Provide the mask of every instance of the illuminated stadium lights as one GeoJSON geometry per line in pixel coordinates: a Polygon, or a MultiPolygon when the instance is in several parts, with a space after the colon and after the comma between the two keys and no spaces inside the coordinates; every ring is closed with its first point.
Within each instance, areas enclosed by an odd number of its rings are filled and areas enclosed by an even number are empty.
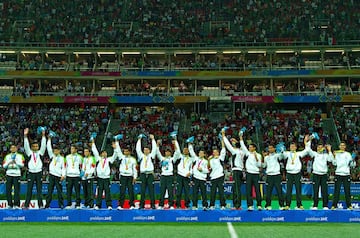
{"type": "Polygon", "coordinates": [[[140,55],[141,53],[142,52],[134,51],[130,51],[128,52],[122,52],[122,55],[128,54],[129,55],[140,55]]]}
{"type": "Polygon", "coordinates": [[[326,49],[325,52],[332,53],[344,53],[344,50],[342,49],[326,49]]]}
{"type": "Polygon", "coordinates": [[[2,54],[12,54],[16,52],[12,50],[3,50],[1,51],[0,52],[2,54]]]}
{"type": "Polygon", "coordinates": [[[320,53],[320,50],[301,50],[301,53],[320,53]]]}
{"type": "Polygon", "coordinates": [[[22,54],[39,54],[39,51],[21,51],[22,54]]]}
{"type": "Polygon", "coordinates": [[[150,52],[146,52],[146,54],[159,55],[163,55],[167,53],[163,51],[148,51],[150,52]]]}
{"type": "Polygon", "coordinates": [[[266,54],[266,51],[264,50],[250,50],[246,53],[253,54],[266,54]]]}
{"type": "Polygon", "coordinates": [[[97,52],[98,55],[112,55],[116,54],[116,52],[110,51],[108,52],[97,52]]]}
{"type": "Polygon", "coordinates": [[[217,51],[199,51],[198,54],[217,54],[217,51]]]}
{"type": "Polygon", "coordinates": [[[63,51],[47,51],[46,54],[65,54],[65,52],[63,51]]]}
{"type": "Polygon", "coordinates": [[[83,51],[85,52],[79,51],[81,52],[73,52],[73,54],[78,55],[79,55],[86,54],[84,55],[88,54],[92,54],[92,52],[87,52],[83,51]]]}
{"type": "Polygon", "coordinates": [[[233,50],[229,50],[221,52],[224,54],[239,54],[243,51],[237,50],[239,51],[233,50]]]}
{"type": "Polygon", "coordinates": [[[275,53],[294,53],[294,50],[276,50],[275,53]]]}

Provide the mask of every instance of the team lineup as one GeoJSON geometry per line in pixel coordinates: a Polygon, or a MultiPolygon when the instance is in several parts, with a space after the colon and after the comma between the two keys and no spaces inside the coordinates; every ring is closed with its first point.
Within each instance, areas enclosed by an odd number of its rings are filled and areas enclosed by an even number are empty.
{"type": "Polygon", "coordinates": [[[22,208],[28,210],[31,199],[33,187],[36,183],[38,207],[48,209],[50,207],[55,187],[57,192],[58,207],[68,209],[81,209],[80,187],[83,189],[83,204],[85,208],[98,210],[102,208],[102,198],[101,194],[105,194],[105,209],[113,210],[110,188],[111,166],[117,159],[119,163],[120,187],[118,210],[124,209],[126,192],[129,198],[129,209],[146,209],[145,202],[146,194],[150,199],[150,209],[198,209],[199,191],[203,210],[214,210],[216,198],[220,200],[220,209],[227,209],[224,192],[224,163],[227,151],[233,155],[230,161],[233,180],[232,188],[233,210],[242,210],[241,200],[241,186],[244,182],[242,178],[245,172],[247,210],[271,210],[272,194],[274,187],[277,194],[280,210],[289,210],[292,202],[292,189],[295,184],[296,198],[296,210],[303,210],[301,191],[301,171],[302,167],[301,158],[309,154],[313,159],[313,203],[312,210],[318,210],[320,188],[323,209],[329,209],[336,210],[340,197],[340,187],[344,188],[346,208],[351,210],[350,179],[350,168],[355,165],[355,161],[351,154],[346,151],[346,144],[342,141],[339,146],[339,150],[333,151],[330,145],[324,145],[318,141],[317,134],[306,135],[304,139],[304,150],[298,151],[296,143],[291,143],[287,152],[284,144],[268,144],[266,156],[259,153],[255,144],[245,145],[243,138],[246,129],[241,129],[238,134],[238,138],[230,138],[226,135],[227,127],[223,128],[219,134],[218,138],[221,143],[221,148],[213,148],[211,156],[207,156],[206,151],[200,148],[196,153],[194,149],[195,137],[191,137],[186,140],[186,145],[181,151],[176,131],[169,134],[172,142],[172,147],[165,147],[163,154],[161,150],[162,144],[160,140],[156,141],[154,135],[148,136],[151,141],[151,146],[143,142],[147,135],[140,134],[136,143],[136,158],[131,155],[131,149],[125,146],[120,147],[119,141],[123,138],[122,134],[114,136],[112,144],[113,154],[109,157],[106,150],[98,151],[94,141],[97,134],[91,134],[89,145],[82,148],[83,154],[79,154],[80,148],[76,145],[71,145],[70,154],[63,156],[61,149],[58,145],[52,145],[52,138],[57,136],[53,131],[49,131],[44,127],[39,127],[37,132],[41,135],[40,143],[36,140],[30,140],[28,127],[24,131],[24,145],[25,155],[19,153],[16,145],[10,145],[10,153],[5,156],[2,167],[6,170],[6,195],[9,208],[20,209],[20,185],[21,169],[27,165],[27,190],[25,202],[22,208]],[[45,205],[42,196],[42,175],[43,165],[42,156],[47,152],[50,159],[49,168],[49,182],[45,205]],[[161,170],[160,181],[160,197],[158,207],[155,206],[154,175],[154,164],[157,157],[159,161],[161,170]],[[336,166],[334,197],[330,208],[328,190],[328,162],[336,166]],[[264,208],[261,204],[262,200],[259,181],[261,169],[265,169],[267,177],[266,202],[264,208]],[[284,161],[286,169],[286,194],[282,193],[281,180],[280,161],[284,161]],[[134,184],[139,179],[141,183],[141,191],[140,206],[135,206],[134,184]],[[207,181],[211,183],[209,204],[206,188],[207,181]],[[94,181],[97,181],[97,190],[98,196],[94,196],[94,181]],[[311,142],[316,142],[316,151],[311,149],[311,142]],[[73,200],[73,190],[75,194],[75,207],[72,206],[73,200]],[[256,206],[253,199],[253,189],[255,193],[256,206]],[[64,184],[66,188],[66,194],[62,193],[64,184]],[[169,206],[164,206],[167,198],[169,206]],[[176,188],[174,193],[174,184],[176,180],[176,188]]]}

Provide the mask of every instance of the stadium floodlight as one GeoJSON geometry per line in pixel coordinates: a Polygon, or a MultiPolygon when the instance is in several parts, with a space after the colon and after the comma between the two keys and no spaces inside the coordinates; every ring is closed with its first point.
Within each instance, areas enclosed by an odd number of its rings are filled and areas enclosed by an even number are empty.
{"type": "Polygon", "coordinates": [[[127,52],[122,52],[122,55],[126,54],[133,55],[137,55],[141,54],[141,52],[135,51],[129,51],[127,52]]]}
{"type": "Polygon", "coordinates": [[[1,50],[0,53],[3,54],[13,54],[16,52],[12,50],[1,50]]]}
{"type": "Polygon", "coordinates": [[[217,51],[199,51],[198,54],[217,54],[217,51]]]}
{"type": "Polygon", "coordinates": [[[106,52],[106,51],[102,52],[97,52],[98,55],[112,55],[116,54],[116,52],[110,51],[106,52]]]}
{"type": "Polygon", "coordinates": [[[39,54],[39,51],[21,51],[22,54],[39,54]]]}
{"type": "Polygon", "coordinates": [[[47,51],[46,54],[65,54],[65,52],[63,51],[47,51]]]}
{"type": "Polygon", "coordinates": [[[92,52],[78,51],[80,52],[73,52],[73,54],[77,55],[86,54],[84,55],[88,54],[92,54],[92,52]]]}
{"type": "Polygon", "coordinates": [[[326,49],[325,52],[334,53],[344,53],[344,50],[342,49],[326,49]]]}
{"type": "Polygon", "coordinates": [[[226,50],[221,53],[225,54],[239,54],[242,52],[239,50],[226,50]]]}
{"type": "Polygon", "coordinates": [[[148,51],[150,52],[146,52],[146,54],[161,55],[163,55],[167,53],[163,51],[148,51]]]}
{"type": "Polygon", "coordinates": [[[275,53],[294,53],[294,50],[276,50],[275,53]]]}
{"type": "Polygon", "coordinates": [[[301,53],[320,53],[320,50],[301,50],[301,53]]]}
{"type": "Polygon", "coordinates": [[[266,51],[264,50],[250,50],[246,53],[253,54],[255,53],[256,54],[266,54],[266,51]]]}
{"type": "Polygon", "coordinates": [[[191,51],[176,51],[175,50],[174,55],[181,54],[193,54],[193,52],[191,51]]]}

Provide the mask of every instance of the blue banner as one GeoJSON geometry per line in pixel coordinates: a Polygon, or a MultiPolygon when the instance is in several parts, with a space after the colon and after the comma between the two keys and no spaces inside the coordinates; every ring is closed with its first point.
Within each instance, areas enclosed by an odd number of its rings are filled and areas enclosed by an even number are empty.
{"type": "Polygon", "coordinates": [[[0,221],[5,222],[194,222],[192,223],[201,222],[284,222],[320,222],[324,223],[331,222],[354,223],[360,223],[360,211],[296,211],[292,210],[288,211],[251,211],[253,212],[234,210],[215,210],[211,211],[177,210],[89,210],[70,210],[50,209],[48,210],[0,210],[0,221]]]}

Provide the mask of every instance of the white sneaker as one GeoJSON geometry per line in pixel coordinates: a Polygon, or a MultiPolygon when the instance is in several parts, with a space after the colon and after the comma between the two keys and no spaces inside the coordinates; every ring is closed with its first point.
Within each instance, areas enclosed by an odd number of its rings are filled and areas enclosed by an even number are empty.
{"type": "Polygon", "coordinates": [[[98,206],[94,206],[94,210],[99,210],[99,207],[98,206]]]}
{"type": "MultiPolygon", "coordinates": [[[[268,206],[264,209],[268,210],[272,210],[272,207],[270,206],[268,206]]],[[[281,210],[283,210],[281,206],[280,209],[281,210]]]]}
{"type": "Polygon", "coordinates": [[[261,206],[257,206],[257,208],[260,212],[263,208],[261,206]]]}
{"type": "Polygon", "coordinates": [[[303,206],[299,206],[301,207],[295,207],[295,210],[304,210],[303,206]]]}
{"type": "Polygon", "coordinates": [[[327,207],[323,207],[323,210],[329,210],[329,208],[327,207]]]}
{"type": "Polygon", "coordinates": [[[110,206],[108,206],[108,210],[112,210],[112,207],[110,206]]]}
{"type": "Polygon", "coordinates": [[[254,207],[253,206],[249,206],[248,209],[248,211],[253,211],[254,209],[254,207]]]}
{"type": "Polygon", "coordinates": [[[82,208],[79,206],[74,207],[78,210],[80,210],[82,208]]]}
{"type": "Polygon", "coordinates": [[[221,209],[222,210],[226,210],[226,207],[225,206],[221,206],[220,210],[221,209]]]}
{"type": "Polygon", "coordinates": [[[15,206],[14,209],[22,209],[18,206],[15,206]]]}
{"type": "Polygon", "coordinates": [[[169,209],[171,210],[173,210],[176,209],[172,206],[171,205],[169,209]]]}
{"type": "Polygon", "coordinates": [[[318,207],[312,207],[309,209],[314,210],[318,210],[318,207]]]}
{"type": "Polygon", "coordinates": [[[215,210],[215,208],[216,207],[212,206],[208,209],[211,210],[215,210]]]}
{"type": "Polygon", "coordinates": [[[198,210],[198,208],[196,207],[192,207],[192,210],[198,210]]]}
{"type": "Polygon", "coordinates": [[[68,210],[71,209],[73,208],[70,206],[67,206],[64,208],[68,210]]]}
{"type": "Polygon", "coordinates": [[[158,210],[162,210],[164,208],[162,206],[158,206],[157,209],[158,210]]]}
{"type": "Polygon", "coordinates": [[[278,209],[282,210],[285,210],[285,207],[281,207],[278,209]]]}
{"type": "Polygon", "coordinates": [[[118,205],[117,210],[122,210],[123,209],[120,205],[119,207],[118,205]]]}
{"type": "Polygon", "coordinates": [[[137,208],[134,206],[132,206],[128,209],[133,210],[137,208]]]}

